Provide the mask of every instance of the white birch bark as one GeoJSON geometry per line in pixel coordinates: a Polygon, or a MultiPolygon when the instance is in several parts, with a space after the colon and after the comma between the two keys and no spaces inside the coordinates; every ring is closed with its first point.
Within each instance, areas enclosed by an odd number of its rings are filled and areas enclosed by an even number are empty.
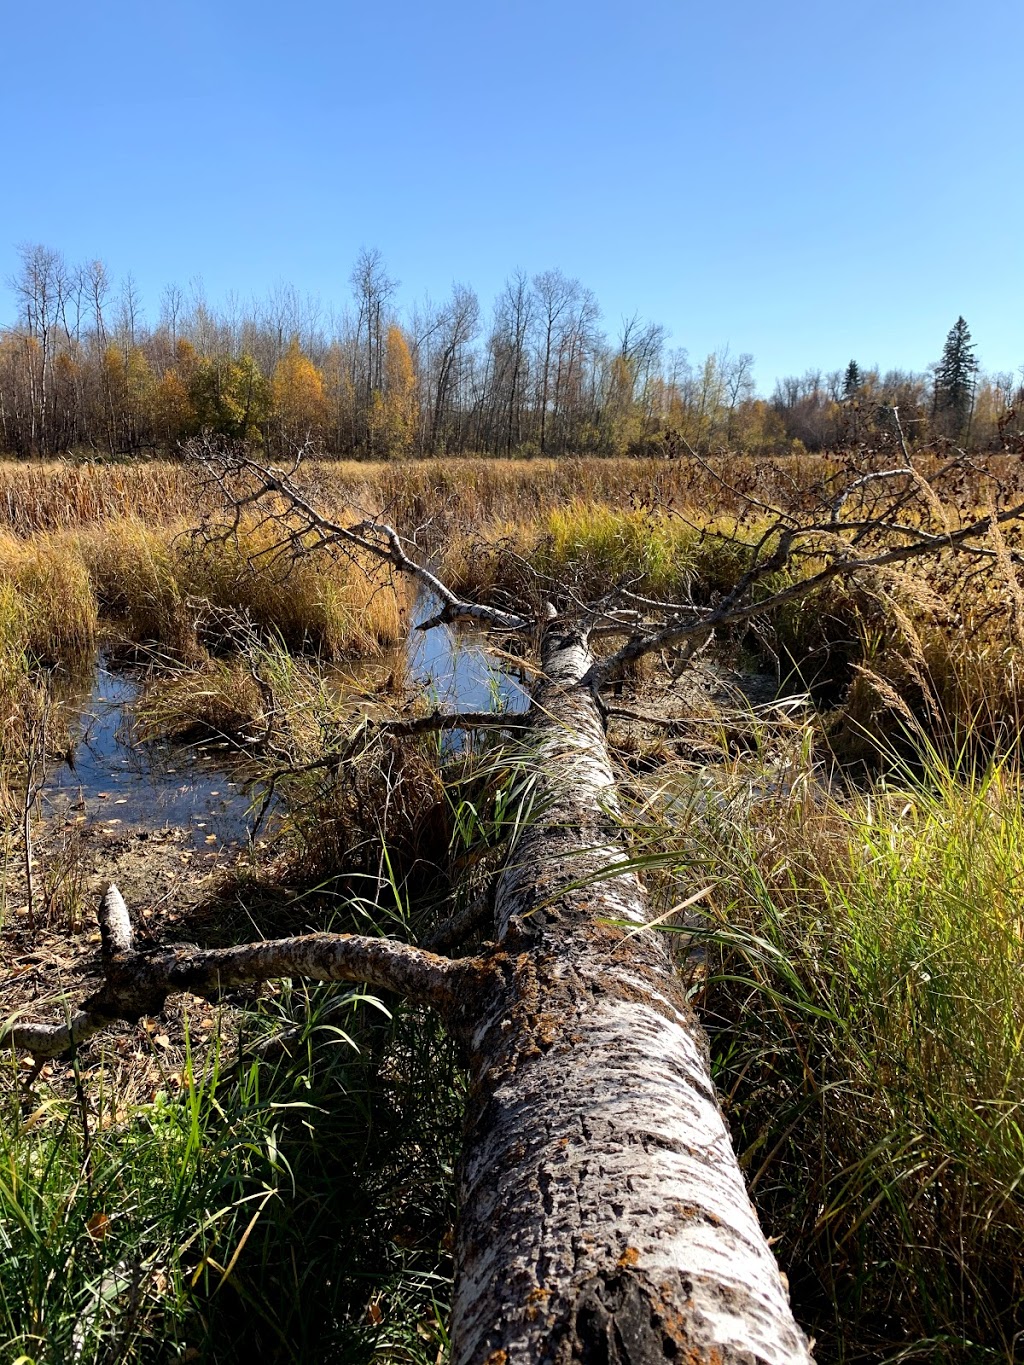
{"type": "Polygon", "coordinates": [[[522,837],[498,888],[497,917],[502,951],[491,960],[496,979],[479,1003],[469,1044],[471,1094],[460,1180],[453,1360],[456,1365],[561,1365],[565,1362],[807,1362],[811,1357],[805,1338],[794,1322],[782,1278],[752,1209],[709,1074],[705,1043],[661,934],[639,928],[648,919],[645,892],[634,871],[608,872],[628,857],[617,823],[614,782],[597,702],[581,681],[593,661],[583,639],[554,626],[545,641],[545,682],[537,696],[536,761],[546,807],[522,837]]]}

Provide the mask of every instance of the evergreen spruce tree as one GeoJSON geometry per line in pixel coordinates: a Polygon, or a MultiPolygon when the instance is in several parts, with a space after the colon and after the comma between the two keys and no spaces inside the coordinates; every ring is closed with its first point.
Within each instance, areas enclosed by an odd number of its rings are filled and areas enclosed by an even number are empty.
{"type": "Polygon", "coordinates": [[[856,361],[851,359],[847,367],[844,378],[843,397],[847,399],[854,397],[862,386],[863,381],[861,372],[856,361]]]}
{"type": "Polygon", "coordinates": [[[944,424],[951,434],[959,438],[968,428],[973,408],[976,372],[978,367],[970,332],[964,319],[961,315],[947,336],[941,360],[935,370],[935,415],[946,418],[944,424]]]}

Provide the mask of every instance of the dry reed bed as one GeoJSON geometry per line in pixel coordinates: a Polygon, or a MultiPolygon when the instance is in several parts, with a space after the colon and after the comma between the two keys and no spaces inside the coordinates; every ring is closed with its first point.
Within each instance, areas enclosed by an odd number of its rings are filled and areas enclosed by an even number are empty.
{"type": "MultiPolygon", "coordinates": [[[[869,468],[902,464],[901,455],[798,456],[767,460],[743,456],[717,456],[706,461],[635,459],[502,460],[473,458],[384,463],[308,459],[300,479],[334,508],[346,503],[362,511],[384,511],[406,533],[424,524],[475,523],[490,517],[505,518],[550,509],[572,501],[604,502],[622,508],[713,508],[716,515],[743,513],[749,497],[795,511],[807,507],[826,486],[869,468]]],[[[196,508],[196,472],[182,461],[163,461],[131,464],[76,462],[0,462],[0,524],[20,535],[79,526],[131,515],[148,522],[166,522],[194,515],[196,508]]],[[[1024,462],[1015,456],[988,455],[947,473],[937,484],[943,499],[961,506],[983,504],[993,479],[1017,493],[1024,487],[1024,462]]],[[[924,477],[936,477],[950,463],[941,456],[924,455],[915,462],[924,477]]]]}
{"type": "MultiPolygon", "coordinates": [[[[739,457],[710,462],[609,459],[502,461],[489,458],[399,463],[309,460],[302,467],[301,482],[334,509],[341,503],[383,511],[405,531],[449,517],[475,523],[484,518],[554,507],[568,501],[583,499],[620,505],[703,504],[736,511],[742,493],[759,489],[759,497],[790,505],[837,469],[835,461],[812,456],[765,463],[739,457]],[[737,491],[736,508],[728,505],[730,494],[714,476],[717,469],[737,491]]],[[[185,463],[166,461],[132,464],[0,461],[0,524],[20,535],[85,525],[129,515],[154,523],[178,519],[196,512],[196,472],[185,463]]]]}
{"type": "MultiPolygon", "coordinates": [[[[770,462],[735,457],[709,462],[608,459],[507,461],[474,459],[396,463],[307,460],[299,480],[331,509],[343,504],[383,512],[404,530],[450,522],[475,524],[484,519],[540,511],[578,499],[624,506],[714,505],[722,511],[739,511],[746,493],[793,507],[839,468],[836,462],[821,456],[770,462]]],[[[151,523],[178,519],[196,512],[196,472],[182,462],[157,461],[130,465],[60,462],[0,462],[0,524],[20,535],[79,526],[130,515],[151,523]]]]}
{"type": "MultiPolygon", "coordinates": [[[[767,516],[751,499],[799,512],[819,504],[848,474],[838,456],[765,461],[733,456],[708,462],[637,460],[428,461],[397,464],[307,461],[300,476],[311,495],[336,518],[384,515],[441,560],[446,574],[467,592],[534,593],[533,571],[554,582],[569,580],[581,596],[601,595],[613,581],[635,579],[656,595],[694,594],[698,599],[729,587],[748,562],[742,544],[763,531],[767,516]]],[[[52,660],[90,647],[101,617],[115,620],[130,637],[158,642],[186,655],[195,653],[197,614],[189,599],[205,598],[216,607],[242,609],[264,630],[274,629],[293,647],[315,649],[331,659],[367,654],[399,637],[399,611],[393,594],[343,561],[296,567],[287,583],[268,565],[252,570],[267,542],[198,553],[182,531],[200,517],[194,471],[180,465],[0,464],[0,523],[6,511],[7,533],[0,532],[0,675],[23,655],[52,660]]],[[[808,600],[793,604],[733,646],[747,648],[830,704],[846,699],[848,723],[835,725],[837,747],[851,754],[908,710],[918,719],[995,733],[1015,724],[1020,713],[1018,654],[1023,636],[1020,593],[1005,552],[985,575],[971,575],[956,559],[824,589],[808,600]]],[[[985,504],[996,478],[1009,491],[1022,482],[1021,461],[996,455],[964,468],[925,457],[920,472],[935,477],[938,496],[952,517],[985,504]]]]}
{"type": "Polygon", "coordinates": [[[311,649],[327,659],[371,655],[399,640],[401,631],[401,604],[394,588],[345,558],[302,561],[287,570],[273,555],[274,540],[266,527],[244,526],[238,541],[203,545],[190,536],[187,524],[150,524],[128,517],[73,530],[39,533],[26,539],[0,533],[0,656],[10,661],[21,651],[31,660],[52,664],[91,650],[101,620],[122,630],[133,641],[161,645],[185,655],[195,654],[200,634],[217,635],[217,609],[223,613],[221,630],[230,631],[232,612],[260,630],[278,635],[293,649],[311,649]]]}

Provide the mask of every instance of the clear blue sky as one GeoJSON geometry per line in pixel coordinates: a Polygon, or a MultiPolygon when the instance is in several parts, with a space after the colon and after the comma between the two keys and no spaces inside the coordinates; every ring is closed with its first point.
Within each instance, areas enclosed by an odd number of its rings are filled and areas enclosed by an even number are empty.
{"type": "Polygon", "coordinates": [[[76,261],[100,256],[116,277],[131,270],[152,318],[164,284],[202,276],[210,301],[264,294],[282,281],[341,303],[359,247],[379,247],[405,304],[427,293],[439,300],[455,279],[476,287],[486,312],[509,271],[560,268],[595,290],[610,333],[633,310],[663,323],[693,357],[724,344],[754,353],[762,389],[780,374],[846,364],[922,367],[939,355],[948,327],[963,313],[987,370],[1024,366],[1024,3],[1020,0],[860,0],[711,0],[475,0],[266,3],[262,0],[181,0],[177,3],[0,3],[0,319],[9,320],[16,244],[42,242],[76,261]]]}

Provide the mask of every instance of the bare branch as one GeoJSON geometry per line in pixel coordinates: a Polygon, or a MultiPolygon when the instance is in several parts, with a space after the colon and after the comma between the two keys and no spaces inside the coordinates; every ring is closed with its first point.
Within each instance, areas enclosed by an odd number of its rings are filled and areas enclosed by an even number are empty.
{"type": "Polygon", "coordinates": [[[690,443],[680,434],[678,438],[697,467],[707,473],[716,484],[742,504],[768,513],[780,522],[787,522],[795,526],[798,524],[795,516],[773,504],[759,500],[748,491],[741,491],[725,478],[721,471],[714,468],[710,462],[698,453],[690,443]]]}
{"type": "Polygon", "coordinates": [[[529,726],[529,713],[493,711],[447,712],[437,710],[427,715],[403,719],[379,720],[366,715],[342,744],[304,763],[282,765],[262,779],[272,785],[283,778],[324,769],[338,770],[364,752],[373,740],[390,737],[405,738],[431,733],[445,733],[457,730],[480,729],[515,730],[529,726]]]}
{"type": "Polygon", "coordinates": [[[446,1011],[459,999],[467,965],[392,939],[321,933],[207,951],[190,945],[167,946],[144,952],[136,950],[128,910],[116,886],[109,887],[99,912],[105,980],[103,986],[64,1024],[15,1023],[0,1032],[0,1045],[30,1052],[37,1059],[60,1055],[117,1019],[133,1020],[160,1012],[168,995],[183,992],[215,1000],[225,989],[292,975],[312,980],[357,982],[394,992],[410,1000],[446,1011]]]}
{"type": "MultiPolygon", "coordinates": [[[[635,636],[606,659],[596,662],[588,679],[593,686],[601,686],[613,679],[625,665],[647,654],[668,648],[722,627],[737,625],[805,596],[833,578],[850,577],[859,572],[914,560],[944,549],[984,555],[992,553],[969,543],[989,533],[993,527],[1024,518],[1024,501],[970,521],[956,530],[938,536],[909,526],[884,527],[904,537],[903,543],[887,546],[870,555],[853,555],[851,546],[840,538],[833,559],[822,570],[756,601],[748,598],[749,589],[760,579],[787,566],[798,547],[798,536],[837,534],[833,526],[811,525],[798,531],[787,529],[780,534],[778,546],[771,556],[752,567],[729,594],[714,608],[684,616],[635,636]]],[[[848,529],[843,522],[838,529],[848,529]]]]}
{"type": "MultiPolygon", "coordinates": [[[[840,492],[823,487],[817,521],[748,497],[750,508],[770,515],[747,540],[737,534],[728,540],[748,554],[748,568],[718,602],[706,605],[686,600],[668,602],[641,595],[632,581],[611,585],[595,602],[583,602],[566,582],[558,588],[562,618],[573,620],[584,642],[626,637],[606,658],[593,661],[586,685],[594,692],[618,676],[625,665],[647,654],[684,647],[677,671],[681,671],[721,628],[742,624],[810,594],[830,580],[901,563],[945,550],[991,558],[995,551],[977,543],[992,527],[1024,516],[1024,502],[969,521],[952,531],[944,524],[934,531],[907,514],[912,501],[922,499],[943,524],[945,517],[935,495],[909,460],[902,467],[857,473],[840,492]],[[805,560],[815,560],[810,572],[776,591],[767,579],[805,560]],[[845,519],[843,510],[856,499],[856,516],[845,519]]],[[[291,480],[299,461],[287,472],[262,464],[241,447],[215,449],[208,442],[196,453],[229,508],[228,534],[236,534],[242,517],[257,507],[282,531],[271,551],[296,556],[329,544],[368,556],[414,578],[440,602],[440,609],[418,627],[425,630],[443,622],[464,622],[510,631],[524,631],[538,625],[532,617],[463,600],[410,554],[395,528],[375,518],[347,528],[317,512],[291,480]]],[[[388,726],[393,734],[409,734],[477,723],[470,719],[434,717],[388,726]]],[[[1024,563],[1018,551],[1006,547],[1002,558],[1024,563]]],[[[343,756],[325,756],[316,766],[343,761],[343,756]]],[[[502,724],[491,717],[480,724],[502,724]]]]}
{"type": "Polygon", "coordinates": [[[442,733],[460,729],[520,729],[530,723],[526,713],[485,711],[447,712],[435,711],[428,715],[402,720],[390,720],[371,722],[375,734],[402,737],[409,737],[429,733],[442,733]]]}
{"type": "Polygon", "coordinates": [[[188,443],[186,454],[203,469],[206,480],[216,489],[230,519],[215,532],[207,525],[204,533],[214,539],[237,538],[247,511],[258,508],[264,512],[258,526],[273,525],[281,532],[279,538],[258,554],[262,561],[273,562],[280,557],[296,559],[325,548],[340,547],[349,552],[360,552],[412,578],[442,602],[441,611],[418,627],[423,631],[441,623],[470,622],[513,633],[533,628],[533,622],[519,615],[461,599],[439,577],[408,554],[397,531],[388,524],[370,518],[347,528],[318,511],[291,481],[303,457],[300,449],[289,471],[255,460],[242,445],[222,446],[205,437],[188,443]],[[283,506],[270,506],[275,496],[283,506]]]}
{"type": "Polygon", "coordinates": [[[841,526],[840,518],[843,507],[854,494],[871,483],[900,477],[915,480],[917,476],[916,471],[909,466],[880,471],[870,471],[843,488],[832,502],[830,523],[835,527],[841,526]]]}

